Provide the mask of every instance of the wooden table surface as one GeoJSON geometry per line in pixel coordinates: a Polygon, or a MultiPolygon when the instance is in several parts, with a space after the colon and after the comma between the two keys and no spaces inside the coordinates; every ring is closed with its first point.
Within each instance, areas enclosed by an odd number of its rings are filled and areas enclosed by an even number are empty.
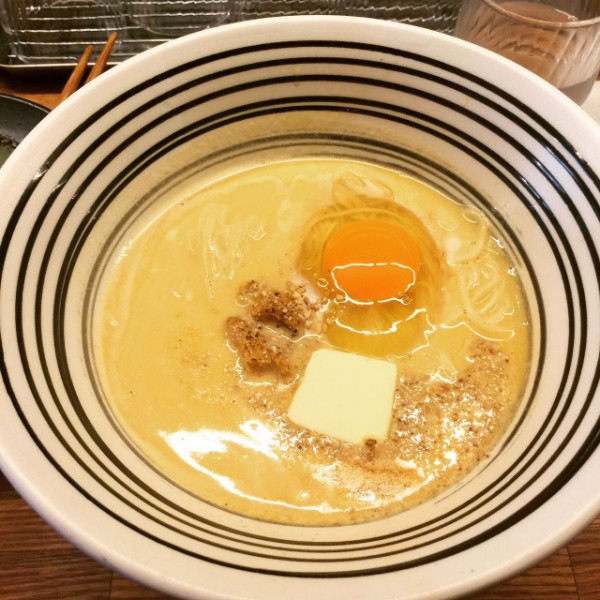
{"type": "MultiPolygon", "coordinates": [[[[0,472],[0,600],[165,600],[167,596],[145,588],[107,569],[86,556],[57,534],[29,508],[0,472]]],[[[469,600],[600,600],[600,517],[570,543],[542,562],[525,573],[484,592],[471,596],[469,600]]],[[[17,95],[51,108],[56,106],[64,80],[55,74],[52,78],[17,77],[0,71],[0,93],[17,95]]]]}

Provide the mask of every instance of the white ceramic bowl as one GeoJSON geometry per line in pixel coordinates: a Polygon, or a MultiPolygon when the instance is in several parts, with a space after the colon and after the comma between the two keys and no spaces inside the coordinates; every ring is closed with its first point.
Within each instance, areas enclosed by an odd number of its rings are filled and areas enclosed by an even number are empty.
{"type": "Polygon", "coordinates": [[[149,586],[186,598],[250,599],[451,598],[491,584],[520,571],[557,549],[594,518],[600,509],[600,397],[597,392],[600,337],[599,290],[600,129],[585,113],[548,85],[505,60],[450,37],[409,26],[353,18],[303,17],[231,25],[176,40],[124,63],[81,90],[52,113],[15,152],[0,173],[2,394],[0,428],[0,465],[27,501],[65,536],[100,561],[149,586]],[[124,227],[140,214],[159,192],[199,172],[217,171],[239,156],[268,160],[284,147],[293,155],[321,153],[350,156],[394,165],[436,185],[456,199],[479,206],[502,235],[521,275],[532,310],[534,360],[522,407],[505,441],[487,463],[455,488],[418,507],[392,517],[353,526],[313,528],[261,523],[211,506],[173,486],[130,447],[104,409],[90,342],[90,323],[99,276],[124,227]]]}

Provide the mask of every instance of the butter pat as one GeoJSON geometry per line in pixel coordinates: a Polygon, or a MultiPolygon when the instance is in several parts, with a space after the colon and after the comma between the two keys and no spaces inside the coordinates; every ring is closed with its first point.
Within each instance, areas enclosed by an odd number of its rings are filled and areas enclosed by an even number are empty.
{"type": "Polygon", "coordinates": [[[354,444],[364,444],[368,439],[381,440],[386,439],[389,431],[396,383],[396,365],[386,361],[350,353],[326,349],[321,349],[314,352],[310,360],[302,381],[288,409],[288,417],[299,426],[354,444]]]}

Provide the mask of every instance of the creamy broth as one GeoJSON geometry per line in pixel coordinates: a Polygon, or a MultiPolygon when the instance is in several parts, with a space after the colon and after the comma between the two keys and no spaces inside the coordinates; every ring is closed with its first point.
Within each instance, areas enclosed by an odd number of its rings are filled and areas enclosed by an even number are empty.
{"type": "Polygon", "coordinates": [[[242,171],[206,186],[194,186],[161,204],[162,209],[132,231],[106,276],[98,313],[100,372],[110,408],[124,432],[167,478],[204,500],[240,514],[271,521],[298,524],[344,524],[380,517],[411,507],[447,489],[489,455],[509,426],[520,400],[530,353],[527,309],[519,281],[498,240],[479,213],[456,204],[428,186],[392,170],[359,162],[322,158],[284,161],[242,171]],[[401,206],[401,217],[414,221],[423,249],[425,287],[415,286],[414,298],[394,305],[349,306],[328,288],[310,247],[321,244],[320,226],[331,207],[350,198],[349,215],[366,206],[393,215],[386,202],[401,206]],[[395,362],[398,374],[390,433],[382,443],[355,445],[301,428],[290,421],[286,413],[312,352],[319,347],[332,347],[395,362]],[[315,305],[314,318],[297,336],[267,323],[263,328],[289,355],[291,370],[285,377],[275,369],[252,369],[245,365],[225,334],[225,324],[231,316],[248,317],[248,300],[239,289],[252,280],[267,289],[289,289],[293,281],[315,305]]]}

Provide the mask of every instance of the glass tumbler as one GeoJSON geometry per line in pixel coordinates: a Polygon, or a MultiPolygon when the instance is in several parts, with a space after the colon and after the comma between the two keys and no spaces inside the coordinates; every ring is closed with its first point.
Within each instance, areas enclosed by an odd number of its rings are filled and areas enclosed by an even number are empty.
{"type": "Polygon", "coordinates": [[[340,15],[376,18],[407,23],[446,33],[451,33],[454,27],[460,2],[456,0],[236,0],[234,10],[234,20],[245,20],[263,17],[297,15],[340,15]]]}
{"type": "Polygon", "coordinates": [[[600,0],[464,0],[458,16],[455,35],[503,55],[549,81],[577,103],[582,104],[589,94],[600,69],[600,0]]]}
{"type": "Polygon", "coordinates": [[[176,37],[196,31],[221,24],[229,20],[234,0],[124,0],[127,14],[133,22],[144,30],[160,37],[176,37]]]}
{"type": "Polygon", "coordinates": [[[40,65],[76,62],[88,44],[93,45],[95,51],[100,51],[106,42],[111,31],[122,33],[126,27],[126,22],[120,11],[119,0],[0,0],[0,23],[11,51],[20,63],[40,65]]]}

